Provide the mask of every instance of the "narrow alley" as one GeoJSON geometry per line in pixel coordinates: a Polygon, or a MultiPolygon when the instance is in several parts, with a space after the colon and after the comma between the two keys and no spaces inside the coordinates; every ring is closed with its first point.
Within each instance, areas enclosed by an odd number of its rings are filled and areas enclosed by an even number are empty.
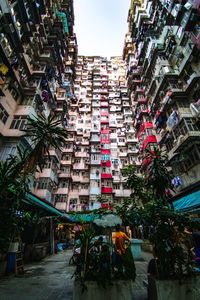
{"type": "MultiPolygon", "coordinates": [[[[5,277],[0,280],[0,300],[12,300],[16,299],[25,300],[73,300],[73,281],[72,276],[74,272],[74,266],[69,266],[68,262],[72,254],[71,250],[67,250],[59,253],[53,256],[50,256],[40,262],[31,264],[25,266],[25,275],[16,277],[13,275],[9,277],[5,277]]],[[[149,259],[151,255],[143,252],[144,261],[135,262],[137,271],[137,277],[134,284],[135,288],[135,292],[133,296],[133,300],[147,300],[147,293],[145,285],[147,265],[149,259]]]]}

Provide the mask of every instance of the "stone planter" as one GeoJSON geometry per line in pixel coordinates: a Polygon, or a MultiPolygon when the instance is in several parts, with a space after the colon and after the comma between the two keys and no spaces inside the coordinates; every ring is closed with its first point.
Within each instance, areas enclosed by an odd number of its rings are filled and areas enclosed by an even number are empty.
{"type": "Polygon", "coordinates": [[[148,299],[151,300],[175,300],[179,299],[184,300],[196,300],[200,299],[200,276],[198,275],[195,277],[189,278],[185,278],[182,280],[158,280],[153,277],[154,276],[149,275],[148,280],[148,299]]]}
{"type": "Polygon", "coordinates": [[[153,248],[152,244],[149,244],[151,243],[147,240],[145,241],[143,241],[141,246],[142,250],[146,252],[153,253],[153,248]]]}
{"type": "Polygon", "coordinates": [[[74,281],[73,300],[131,300],[133,299],[134,291],[134,284],[135,283],[130,280],[124,281],[126,280],[114,280],[112,281],[112,285],[108,285],[107,288],[103,288],[100,284],[99,286],[96,281],[86,281],[85,283],[87,287],[87,290],[82,293],[82,287],[80,283],[80,281],[76,280],[74,281]]]}
{"type": "Polygon", "coordinates": [[[0,276],[4,276],[6,271],[6,267],[7,263],[6,254],[1,254],[0,252],[0,276]]]}

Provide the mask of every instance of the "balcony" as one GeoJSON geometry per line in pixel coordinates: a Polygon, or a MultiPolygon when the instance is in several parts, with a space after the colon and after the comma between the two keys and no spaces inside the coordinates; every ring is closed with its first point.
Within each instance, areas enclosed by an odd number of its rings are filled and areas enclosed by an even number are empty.
{"type": "Polygon", "coordinates": [[[44,168],[43,167],[42,172],[40,172],[36,173],[35,177],[38,178],[49,178],[53,181],[57,182],[57,174],[56,170],[54,170],[50,168],[44,168]]]}
{"type": "Polygon", "coordinates": [[[90,179],[93,180],[100,180],[100,171],[98,170],[95,171],[97,172],[90,173],[90,179]]]}
{"type": "Polygon", "coordinates": [[[72,147],[68,148],[63,148],[62,151],[64,153],[70,153],[74,152],[74,148],[72,147]]]}
{"type": "Polygon", "coordinates": [[[152,135],[153,136],[147,136],[144,141],[142,147],[142,151],[143,151],[147,148],[149,144],[155,144],[156,146],[157,142],[156,136],[152,135]]]}
{"type": "Polygon", "coordinates": [[[72,159],[71,158],[67,159],[66,160],[63,156],[60,162],[61,165],[71,165],[72,163],[72,159]]]}
{"type": "Polygon", "coordinates": [[[60,201],[56,202],[55,206],[57,210],[58,209],[62,211],[67,211],[67,202],[58,202],[60,201]]]}
{"type": "Polygon", "coordinates": [[[50,202],[51,202],[52,196],[53,196],[52,192],[46,189],[34,189],[33,194],[39,197],[39,198],[44,199],[50,202]]]}
{"type": "Polygon", "coordinates": [[[166,147],[168,151],[168,156],[170,160],[173,156],[174,156],[176,151],[180,151],[182,148],[195,141],[200,140],[200,126],[196,124],[193,123],[193,119],[191,118],[182,118],[182,119],[170,133],[170,135],[166,141],[166,147]]]}
{"type": "Polygon", "coordinates": [[[135,136],[132,136],[128,135],[127,138],[126,143],[137,143],[138,141],[137,137],[136,139],[135,136]]]}
{"type": "Polygon", "coordinates": [[[88,169],[88,165],[87,167],[84,163],[74,163],[73,166],[73,170],[77,170],[75,169],[80,170],[88,169]]]}
{"type": "Polygon", "coordinates": [[[101,179],[112,179],[112,174],[106,173],[101,173],[101,179]]]}
{"type": "Polygon", "coordinates": [[[87,189],[80,189],[79,192],[79,196],[89,196],[89,188],[87,189]]]}
{"type": "Polygon", "coordinates": [[[109,155],[110,153],[110,149],[101,149],[101,153],[102,155],[106,154],[109,155]]]}
{"type": "Polygon", "coordinates": [[[115,194],[115,197],[130,197],[131,193],[131,191],[130,190],[122,189],[124,190],[120,189],[113,189],[113,193],[115,194]]]}
{"type": "Polygon", "coordinates": [[[70,178],[71,176],[70,172],[65,172],[61,170],[58,174],[58,178],[70,178]]]}
{"type": "Polygon", "coordinates": [[[108,107],[108,102],[103,101],[100,103],[100,107],[108,107]]]}
{"type": "Polygon", "coordinates": [[[72,175],[71,177],[73,182],[81,182],[81,176],[77,175],[72,175]]]}
{"type": "Polygon", "coordinates": [[[100,188],[98,187],[90,187],[90,195],[99,195],[100,193],[100,188]]]}
{"type": "Polygon", "coordinates": [[[111,187],[102,187],[101,189],[101,193],[104,194],[111,194],[113,192],[113,188],[111,187]]]}
{"type": "Polygon", "coordinates": [[[93,142],[100,142],[100,135],[96,135],[92,134],[91,139],[90,141],[93,142]]]}
{"type": "Polygon", "coordinates": [[[109,116],[109,112],[108,111],[104,112],[106,111],[101,111],[100,114],[100,116],[109,116]]]}
{"type": "Polygon", "coordinates": [[[103,134],[109,134],[110,130],[109,127],[107,128],[101,128],[101,129],[100,133],[103,134]]]}
{"type": "Polygon", "coordinates": [[[109,118],[104,118],[102,116],[100,122],[103,123],[109,123],[109,118]]]}
{"type": "Polygon", "coordinates": [[[108,137],[106,138],[101,138],[101,142],[100,140],[101,144],[110,144],[110,138],[108,137]]]}
{"type": "Polygon", "coordinates": [[[91,157],[91,165],[100,165],[101,164],[101,160],[99,159],[92,159],[91,157]]]}
{"type": "Polygon", "coordinates": [[[56,195],[59,194],[63,194],[68,195],[69,191],[68,187],[58,187],[58,188],[55,193],[56,195]]]}
{"type": "Polygon", "coordinates": [[[111,167],[111,161],[109,160],[101,160],[101,166],[104,167],[111,167]]]}

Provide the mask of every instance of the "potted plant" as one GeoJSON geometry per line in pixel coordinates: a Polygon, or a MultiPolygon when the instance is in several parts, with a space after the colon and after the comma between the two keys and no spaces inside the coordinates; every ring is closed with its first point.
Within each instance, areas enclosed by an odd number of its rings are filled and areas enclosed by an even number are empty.
{"type": "Polygon", "coordinates": [[[60,122],[54,117],[50,116],[46,118],[42,116],[32,118],[28,117],[27,120],[28,121],[22,138],[31,138],[31,146],[25,150],[18,147],[17,155],[8,157],[5,161],[0,161],[0,210],[1,214],[0,223],[0,254],[4,262],[5,255],[7,254],[10,244],[16,236],[19,236],[27,222],[33,219],[34,215],[25,205],[22,199],[25,199],[26,195],[30,190],[30,179],[29,175],[33,176],[37,168],[37,164],[41,170],[44,162],[43,156],[47,154],[50,158],[49,149],[52,147],[59,150],[65,143],[65,139],[67,136],[66,130],[60,127],[60,122]]]}
{"type": "MultiPolygon", "coordinates": [[[[159,150],[155,148],[154,151],[147,151],[150,161],[148,166],[145,170],[144,175],[145,179],[144,184],[144,188],[147,192],[147,197],[141,208],[136,205],[133,198],[128,207],[123,207],[122,211],[125,216],[125,221],[137,225],[142,224],[147,236],[154,250],[154,257],[149,266],[148,288],[150,300],[169,300],[174,300],[178,298],[185,299],[198,299],[198,287],[200,280],[195,271],[194,257],[191,251],[191,241],[185,229],[199,228],[199,224],[193,221],[189,215],[179,213],[173,210],[170,203],[171,179],[171,175],[166,166],[167,160],[167,156],[161,154],[159,150]]],[[[135,176],[133,181],[131,181],[131,176],[128,176],[129,182],[129,186],[132,182],[132,188],[136,191],[134,188],[135,176]]],[[[136,201],[139,196],[137,192],[136,201]]]]}
{"type": "Polygon", "coordinates": [[[154,265],[153,270],[149,269],[149,275],[148,280],[149,284],[148,288],[149,292],[149,299],[177,299],[179,296],[182,299],[195,299],[197,290],[196,289],[200,281],[195,271],[194,257],[191,251],[191,242],[185,229],[191,229],[198,226],[188,215],[177,213],[167,204],[164,204],[159,200],[155,200],[150,202],[146,205],[141,213],[141,221],[148,232],[149,240],[153,246],[154,250],[154,258],[152,262],[154,265]]]}
{"type": "Polygon", "coordinates": [[[131,256],[127,255],[126,270],[122,273],[117,274],[117,273],[112,264],[112,227],[121,221],[121,219],[115,215],[108,212],[103,214],[91,224],[84,228],[80,235],[81,247],[81,252],[79,257],[77,260],[77,265],[75,273],[76,278],[74,282],[74,287],[73,300],[85,300],[94,299],[99,300],[103,298],[110,299],[132,299],[133,292],[133,282],[135,278],[135,270],[132,266],[131,256]],[[98,228],[98,233],[100,230],[100,226],[105,235],[101,236],[101,245],[98,251],[95,250],[100,240],[96,235],[95,228],[98,228]],[[128,269],[128,263],[132,267],[128,269]]]}

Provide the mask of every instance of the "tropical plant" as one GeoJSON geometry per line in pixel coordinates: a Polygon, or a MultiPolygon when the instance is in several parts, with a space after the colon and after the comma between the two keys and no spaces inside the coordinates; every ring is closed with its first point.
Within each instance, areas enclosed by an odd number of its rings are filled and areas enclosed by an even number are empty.
{"type": "Polygon", "coordinates": [[[35,170],[37,164],[41,170],[43,166],[44,162],[44,154],[50,156],[49,151],[52,148],[61,150],[61,148],[65,145],[65,141],[67,137],[67,131],[60,126],[60,122],[55,115],[53,116],[49,115],[47,118],[42,115],[36,117],[27,117],[27,125],[25,130],[24,128],[24,137],[31,139],[32,149],[29,153],[24,161],[24,166],[23,166],[25,174],[35,170]]]}
{"type": "Polygon", "coordinates": [[[145,187],[145,181],[143,176],[137,174],[136,170],[136,166],[133,164],[131,165],[129,165],[123,169],[122,170],[122,174],[125,178],[125,186],[130,189],[132,190],[131,198],[133,198],[136,203],[138,200],[138,204],[140,204],[145,203],[148,199],[148,192],[146,188],[145,187]]]}
{"type": "Polygon", "coordinates": [[[11,156],[5,161],[0,161],[0,188],[1,192],[0,197],[0,211],[1,215],[0,222],[0,251],[6,251],[15,231],[17,233],[24,224],[24,221],[28,215],[23,210],[23,206],[20,199],[24,199],[25,195],[28,190],[28,178],[25,179],[21,171],[20,167],[20,163],[16,156],[11,156]]]}
{"type": "Polygon", "coordinates": [[[44,155],[49,155],[49,149],[52,147],[56,149],[61,149],[65,143],[65,140],[67,136],[66,130],[60,127],[60,121],[50,115],[48,118],[42,116],[32,118],[28,117],[28,122],[23,137],[30,138],[32,145],[32,149],[24,149],[18,148],[17,155],[8,157],[8,160],[0,162],[0,188],[1,192],[0,197],[0,211],[1,215],[0,222],[0,248],[2,251],[6,251],[11,240],[14,234],[21,231],[26,221],[32,217],[32,213],[25,207],[22,199],[25,199],[27,191],[29,193],[29,175],[33,175],[36,170],[37,164],[42,170],[43,164],[43,159],[44,155]]]}
{"type": "Polygon", "coordinates": [[[160,200],[154,200],[145,205],[144,209],[140,211],[141,216],[141,220],[140,222],[148,232],[149,241],[150,241],[154,248],[154,252],[157,258],[157,277],[160,279],[174,279],[181,278],[184,276],[190,276],[194,274],[194,259],[191,250],[191,242],[185,230],[187,228],[191,229],[195,227],[198,228],[200,225],[189,217],[189,215],[179,213],[173,210],[169,205],[164,205],[160,200]]]}
{"type": "Polygon", "coordinates": [[[196,228],[200,227],[199,224],[192,221],[188,215],[179,213],[173,210],[170,206],[166,194],[166,190],[172,189],[171,182],[171,176],[166,166],[167,162],[167,156],[163,154],[157,149],[155,147],[154,151],[147,151],[147,157],[149,158],[148,165],[144,172],[145,178],[142,187],[142,182],[137,177],[132,166],[129,166],[125,173],[127,176],[126,183],[128,187],[132,188],[134,192],[129,200],[126,200],[116,208],[117,212],[121,217],[124,224],[131,226],[143,225],[143,229],[151,244],[153,245],[157,259],[157,277],[160,279],[181,278],[186,275],[191,277],[194,273],[194,259],[191,250],[191,245],[188,236],[185,232],[185,228],[196,228]],[[138,207],[137,201],[137,197],[142,198],[144,193],[146,193],[146,202],[143,201],[143,207],[138,207]]]}
{"type": "Polygon", "coordinates": [[[145,180],[146,188],[150,190],[152,190],[154,197],[161,199],[165,201],[166,199],[166,191],[170,189],[172,189],[172,184],[171,182],[172,178],[166,166],[168,159],[167,155],[162,153],[159,149],[155,148],[154,147],[154,151],[146,150],[148,156],[151,160],[150,164],[145,172],[145,180]]]}

